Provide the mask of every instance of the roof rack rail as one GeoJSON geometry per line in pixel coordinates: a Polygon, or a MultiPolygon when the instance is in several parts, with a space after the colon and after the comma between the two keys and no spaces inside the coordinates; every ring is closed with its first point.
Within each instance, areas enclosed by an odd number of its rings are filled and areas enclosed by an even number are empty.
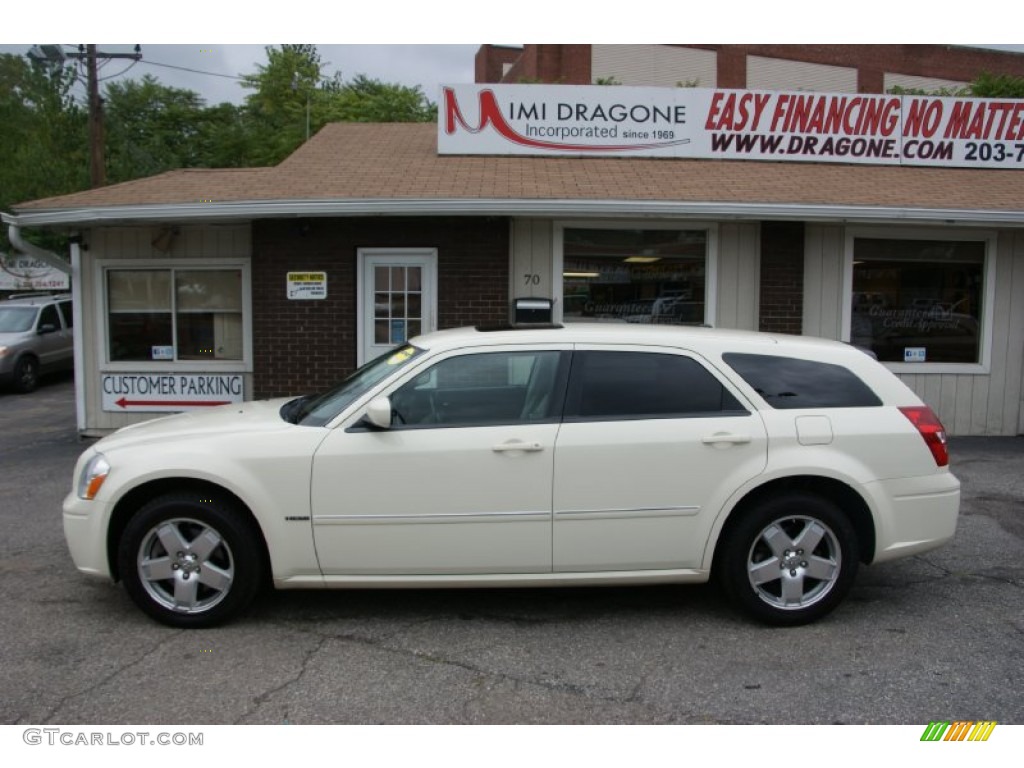
{"type": "Polygon", "coordinates": [[[6,296],[7,300],[16,299],[49,297],[54,295],[46,291],[35,291],[33,292],[16,293],[6,296]]]}

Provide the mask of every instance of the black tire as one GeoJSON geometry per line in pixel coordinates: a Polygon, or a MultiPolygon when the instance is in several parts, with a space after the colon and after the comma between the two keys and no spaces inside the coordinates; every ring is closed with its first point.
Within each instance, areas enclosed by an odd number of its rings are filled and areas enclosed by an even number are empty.
{"type": "Polygon", "coordinates": [[[247,607],[263,582],[264,567],[261,544],[252,524],[234,503],[220,497],[186,492],[159,497],[146,504],[129,522],[119,542],[118,557],[120,575],[131,598],[141,609],[157,621],[179,628],[205,628],[224,622],[247,607]]]}
{"type": "Polygon", "coordinates": [[[34,391],[38,385],[39,377],[39,362],[33,357],[27,355],[20,358],[17,362],[14,368],[12,381],[13,387],[17,392],[25,394],[34,391]]]}
{"type": "Polygon", "coordinates": [[[737,511],[739,518],[728,529],[723,540],[718,575],[728,595],[743,612],[764,623],[782,626],[793,626],[812,622],[831,612],[843,599],[851,587],[857,571],[860,553],[856,534],[846,515],[831,501],[809,493],[792,492],[762,501],[750,509],[737,511]]]}

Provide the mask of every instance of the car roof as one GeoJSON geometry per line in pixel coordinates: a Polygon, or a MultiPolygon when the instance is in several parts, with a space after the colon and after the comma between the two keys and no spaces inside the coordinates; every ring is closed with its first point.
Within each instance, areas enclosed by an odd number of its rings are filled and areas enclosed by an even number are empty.
{"type": "Polygon", "coordinates": [[[766,354],[778,354],[780,345],[803,356],[819,353],[839,352],[844,355],[853,348],[840,342],[812,337],[704,327],[621,323],[571,323],[563,326],[522,326],[497,329],[479,328],[458,328],[439,331],[410,339],[412,345],[432,350],[452,349],[466,346],[559,343],[590,343],[668,346],[685,348],[698,352],[760,351],[766,354]]]}
{"type": "Polygon", "coordinates": [[[27,294],[21,295],[15,294],[0,303],[0,307],[5,306],[37,306],[51,303],[59,301],[70,301],[72,298],[70,294],[27,294]]]}

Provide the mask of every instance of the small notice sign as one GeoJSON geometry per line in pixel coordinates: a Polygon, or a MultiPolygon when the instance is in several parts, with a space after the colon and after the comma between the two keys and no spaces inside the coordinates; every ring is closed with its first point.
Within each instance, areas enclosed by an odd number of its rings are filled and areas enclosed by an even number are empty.
{"type": "Polygon", "coordinates": [[[909,347],[904,349],[904,362],[909,363],[922,363],[926,361],[926,348],[922,347],[909,347]]]}
{"type": "Polygon", "coordinates": [[[287,272],[287,299],[292,300],[322,300],[327,298],[327,272],[287,272]]]}

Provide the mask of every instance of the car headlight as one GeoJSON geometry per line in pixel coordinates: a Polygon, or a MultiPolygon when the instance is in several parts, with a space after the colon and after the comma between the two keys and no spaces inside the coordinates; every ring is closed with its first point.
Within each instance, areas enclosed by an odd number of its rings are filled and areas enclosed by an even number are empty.
{"type": "Polygon", "coordinates": [[[9,347],[5,346],[0,346],[0,358],[6,356],[9,351],[9,347]]]}
{"type": "Polygon", "coordinates": [[[103,455],[97,453],[86,464],[78,480],[77,496],[85,501],[94,499],[107,477],[111,467],[103,455]]]}

